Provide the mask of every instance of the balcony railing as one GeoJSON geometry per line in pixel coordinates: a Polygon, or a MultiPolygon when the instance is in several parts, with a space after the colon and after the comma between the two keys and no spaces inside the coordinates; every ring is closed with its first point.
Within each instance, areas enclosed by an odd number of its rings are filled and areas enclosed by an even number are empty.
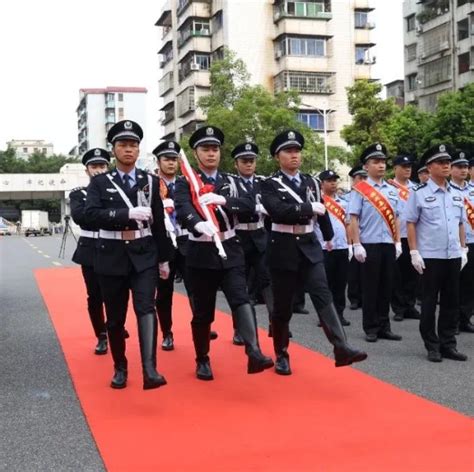
{"type": "Polygon", "coordinates": [[[335,92],[335,88],[334,75],[329,73],[290,71],[283,71],[275,77],[274,84],[275,92],[294,90],[306,94],[331,94],[335,92]]]}
{"type": "Polygon", "coordinates": [[[332,14],[330,10],[330,2],[298,2],[297,7],[292,1],[291,3],[284,1],[274,7],[274,21],[276,22],[284,18],[292,18],[311,19],[328,20],[332,20],[332,14]]]}
{"type": "Polygon", "coordinates": [[[200,30],[187,30],[182,33],[178,38],[178,47],[180,47],[189,39],[193,37],[209,37],[211,36],[210,29],[202,29],[200,30]]]}
{"type": "Polygon", "coordinates": [[[162,78],[159,82],[159,93],[161,97],[163,95],[173,88],[173,73],[172,71],[163,76],[162,78]]]}

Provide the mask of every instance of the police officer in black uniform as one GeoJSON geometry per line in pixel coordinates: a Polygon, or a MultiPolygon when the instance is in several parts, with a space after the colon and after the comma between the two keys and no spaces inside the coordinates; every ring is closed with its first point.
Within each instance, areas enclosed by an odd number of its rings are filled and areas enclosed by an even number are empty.
{"type": "Polygon", "coordinates": [[[255,314],[250,304],[246,284],[244,258],[241,242],[235,233],[234,222],[234,215],[251,213],[255,212],[255,200],[250,193],[239,197],[233,188],[232,181],[228,175],[218,170],[221,147],[224,141],[224,135],[220,129],[210,126],[205,126],[194,132],[189,141],[199,168],[198,174],[205,186],[201,190],[201,195],[197,194],[184,177],[179,178],[176,185],[175,202],[179,222],[189,230],[189,236],[186,265],[193,293],[193,319],[191,324],[196,355],[196,377],[202,380],[213,380],[209,357],[210,324],[214,321],[214,315],[217,289],[221,287],[231,308],[239,333],[244,340],[248,357],[248,373],[256,373],[273,366],[273,361],[262,354],[258,341],[255,314]],[[196,205],[206,205],[214,214],[219,226],[218,231],[214,224],[203,217],[196,205]],[[226,254],[226,259],[220,256],[213,240],[219,238],[226,254]]]}
{"type": "Polygon", "coordinates": [[[143,135],[142,127],[130,120],[124,120],[115,124],[109,131],[107,136],[116,159],[116,169],[93,178],[89,186],[86,204],[86,217],[99,231],[96,271],[99,275],[99,280],[106,308],[108,336],[115,370],[111,384],[111,388],[125,388],[127,380],[127,359],[125,355],[125,344],[124,327],[130,290],[132,294],[134,310],[137,316],[139,340],[143,373],[143,389],[154,389],[166,384],[165,378],[156,371],[157,321],[155,307],[157,269],[158,265],[161,277],[166,278],[169,274],[170,243],[165,230],[162,200],[159,195],[159,179],[135,167],[139,152],[139,145],[143,135]]]}
{"type": "MultiPolygon", "coordinates": [[[[72,258],[74,262],[81,265],[81,269],[87,292],[87,303],[89,315],[94,332],[97,339],[97,344],[94,351],[96,355],[102,355],[107,353],[107,332],[106,330],[102,295],[100,289],[98,278],[94,271],[94,267],[96,247],[98,236],[98,228],[87,221],[85,217],[85,205],[87,193],[87,187],[73,189],[69,195],[72,219],[81,228],[79,241],[72,258]]],[[[107,171],[110,160],[110,156],[107,150],[100,148],[95,148],[87,151],[82,158],[82,162],[85,166],[87,175],[91,178],[96,175],[107,171]]]]}
{"type": "Polygon", "coordinates": [[[366,359],[367,353],[352,348],[348,345],[345,334],[332,300],[325,273],[322,249],[314,231],[314,218],[318,217],[318,222],[325,241],[330,241],[334,234],[329,217],[321,198],[321,193],[318,182],[309,175],[300,173],[301,159],[301,151],[304,145],[304,138],[298,131],[288,130],[277,135],[271,143],[270,152],[280,164],[280,170],[261,184],[262,203],[272,220],[272,229],[268,251],[268,257],[274,297],[274,306],[272,323],[274,348],[277,357],[275,367],[276,373],[282,375],[290,375],[291,371],[288,352],[289,338],[289,324],[292,314],[292,302],[298,286],[305,286],[318,313],[322,326],[329,341],[333,344],[336,362],[336,366],[344,366],[366,359]]]}
{"type": "Polygon", "coordinates": [[[245,257],[246,273],[248,288],[251,274],[255,285],[255,292],[262,294],[268,312],[269,322],[269,332],[271,336],[271,322],[273,307],[273,294],[271,289],[269,273],[265,258],[268,236],[264,222],[266,214],[264,209],[260,202],[260,185],[263,178],[255,174],[256,160],[259,154],[259,150],[256,144],[247,142],[238,145],[233,149],[231,154],[239,177],[236,183],[236,189],[239,196],[247,194],[252,194],[256,201],[256,212],[240,213],[236,216],[237,221],[236,232],[241,242],[245,257]]]}

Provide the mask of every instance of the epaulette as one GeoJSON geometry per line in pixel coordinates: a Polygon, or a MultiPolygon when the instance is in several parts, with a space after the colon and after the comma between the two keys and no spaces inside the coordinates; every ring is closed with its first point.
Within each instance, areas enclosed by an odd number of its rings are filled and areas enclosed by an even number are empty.
{"type": "Polygon", "coordinates": [[[419,191],[418,190],[427,186],[427,183],[423,183],[421,184],[420,184],[412,189],[415,191],[419,191]]]}
{"type": "Polygon", "coordinates": [[[267,176],[256,174],[253,176],[255,177],[263,180],[267,178],[267,176]]]}
{"type": "Polygon", "coordinates": [[[78,191],[84,190],[88,187],[80,186],[82,187],[77,187],[71,190],[70,193],[72,193],[78,191]]]}
{"type": "Polygon", "coordinates": [[[220,171],[218,172],[222,175],[221,176],[234,178],[237,179],[241,176],[228,172],[220,172],[220,171]]]}

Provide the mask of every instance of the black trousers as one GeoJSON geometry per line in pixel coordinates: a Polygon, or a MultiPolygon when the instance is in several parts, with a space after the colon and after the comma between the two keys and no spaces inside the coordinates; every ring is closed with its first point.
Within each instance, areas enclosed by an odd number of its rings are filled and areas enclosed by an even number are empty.
{"type": "Polygon", "coordinates": [[[89,316],[96,337],[98,338],[106,336],[106,330],[102,295],[99,283],[98,276],[94,271],[93,267],[86,266],[82,265],[81,267],[82,273],[86,288],[87,294],[87,303],[89,316]]]}
{"type": "Polygon", "coordinates": [[[345,294],[348,277],[348,269],[349,265],[348,254],[348,249],[338,249],[340,250],[324,251],[324,260],[325,268],[329,289],[331,291],[337,313],[342,317],[346,304],[346,298],[345,294]]]}
{"type": "Polygon", "coordinates": [[[441,349],[457,347],[455,335],[459,318],[459,287],[461,258],[454,259],[424,259],[426,267],[422,276],[422,304],[421,311],[420,332],[427,350],[439,351],[441,349]],[[436,308],[438,296],[440,304],[438,322],[436,327],[436,308]]]}
{"type": "Polygon", "coordinates": [[[468,324],[474,312],[474,242],[468,245],[469,250],[468,255],[468,262],[461,272],[460,279],[460,324],[468,324]]]}
{"type": "Polygon", "coordinates": [[[219,288],[221,288],[233,313],[241,305],[249,303],[245,273],[245,265],[224,269],[208,269],[191,267],[187,266],[187,274],[192,290],[192,303],[193,315],[192,324],[210,324],[214,321],[216,300],[216,295],[219,288]]]}
{"type": "Polygon", "coordinates": [[[403,252],[395,263],[394,278],[394,284],[391,302],[392,309],[394,313],[404,315],[408,312],[415,309],[417,284],[417,276],[418,274],[411,263],[410,249],[409,248],[407,238],[402,238],[401,240],[403,252]]]}
{"type": "Polygon", "coordinates": [[[329,289],[323,262],[312,263],[300,253],[297,271],[273,269],[270,272],[272,285],[274,296],[274,305],[273,318],[285,323],[289,322],[292,318],[294,298],[300,288],[304,287],[308,292],[316,310],[321,309],[332,303],[332,295],[329,289]]]}
{"type": "Polygon", "coordinates": [[[155,266],[140,272],[136,272],[133,268],[127,276],[119,276],[99,275],[99,281],[105,305],[107,318],[106,326],[108,331],[122,332],[125,324],[129,298],[129,292],[131,291],[134,310],[137,317],[151,313],[155,313],[155,300],[156,286],[158,274],[155,266]]]}
{"type": "Polygon", "coordinates": [[[170,269],[170,276],[165,280],[158,278],[157,283],[157,290],[155,302],[161,331],[165,335],[171,332],[172,328],[172,304],[174,289],[174,281],[177,272],[181,274],[188,297],[191,304],[192,291],[187,276],[185,264],[185,256],[178,251],[176,251],[174,259],[169,263],[170,269]]]}
{"type": "Polygon", "coordinates": [[[366,334],[376,334],[390,330],[390,321],[389,317],[390,303],[392,292],[395,261],[395,248],[394,244],[384,243],[379,244],[365,244],[363,245],[367,253],[367,257],[365,262],[361,264],[362,298],[363,328],[366,334]]]}
{"type": "Polygon", "coordinates": [[[347,295],[350,302],[360,304],[362,303],[362,294],[361,271],[361,264],[353,256],[349,263],[348,274],[348,291],[347,295]]]}
{"type": "Polygon", "coordinates": [[[266,261],[265,253],[259,252],[254,246],[252,249],[244,252],[245,262],[245,271],[247,283],[250,293],[250,286],[252,286],[252,293],[258,294],[270,284],[270,277],[266,261]]]}

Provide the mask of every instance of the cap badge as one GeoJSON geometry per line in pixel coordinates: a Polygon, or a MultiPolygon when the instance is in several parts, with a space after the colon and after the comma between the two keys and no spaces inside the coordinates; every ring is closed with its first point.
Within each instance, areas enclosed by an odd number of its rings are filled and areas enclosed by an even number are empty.
{"type": "Polygon", "coordinates": [[[465,158],[465,153],[464,152],[460,152],[459,156],[462,160],[463,159],[465,158]]]}
{"type": "Polygon", "coordinates": [[[214,129],[210,127],[209,126],[206,130],[206,134],[209,136],[215,135],[214,134],[214,129]]]}
{"type": "Polygon", "coordinates": [[[250,151],[252,148],[251,144],[246,144],[245,146],[245,150],[248,151],[250,151]]]}
{"type": "Polygon", "coordinates": [[[131,122],[129,121],[125,121],[124,126],[124,128],[128,130],[132,129],[133,126],[131,122]]]}
{"type": "Polygon", "coordinates": [[[381,144],[377,144],[376,146],[376,150],[378,151],[382,151],[382,147],[381,144]]]}
{"type": "Polygon", "coordinates": [[[100,156],[101,154],[100,148],[99,150],[98,148],[94,150],[94,156],[100,156]]]}
{"type": "Polygon", "coordinates": [[[442,152],[446,152],[446,146],[442,144],[442,145],[439,146],[439,151],[442,152]]]}
{"type": "Polygon", "coordinates": [[[175,147],[175,146],[174,142],[170,142],[168,145],[169,150],[170,149],[174,149],[175,147]]]}
{"type": "Polygon", "coordinates": [[[291,130],[288,134],[288,139],[290,140],[294,140],[296,137],[295,133],[292,131],[291,130]]]}

